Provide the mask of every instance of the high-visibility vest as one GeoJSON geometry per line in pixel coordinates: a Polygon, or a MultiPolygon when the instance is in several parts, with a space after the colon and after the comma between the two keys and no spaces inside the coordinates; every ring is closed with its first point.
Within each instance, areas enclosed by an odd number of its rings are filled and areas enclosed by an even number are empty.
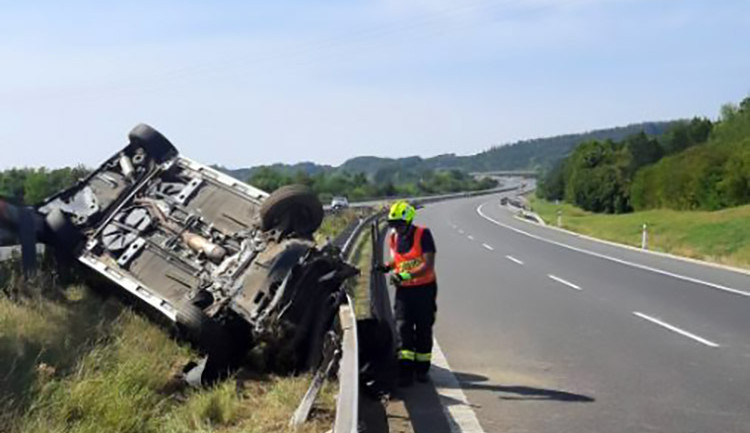
{"type": "MultiPolygon", "coordinates": [[[[408,272],[421,266],[426,262],[422,248],[421,241],[424,231],[424,227],[414,226],[415,231],[411,248],[407,253],[398,253],[397,233],[392,233],[389,239],[389,245],[393,259],[393,265],[396,272],[408,272]]],[[[424,285],[436,282],[436,275],[434,269],[431,268],[421,275],[406,281],[401,282],[401,286],[407,287],[424,285]]]]}

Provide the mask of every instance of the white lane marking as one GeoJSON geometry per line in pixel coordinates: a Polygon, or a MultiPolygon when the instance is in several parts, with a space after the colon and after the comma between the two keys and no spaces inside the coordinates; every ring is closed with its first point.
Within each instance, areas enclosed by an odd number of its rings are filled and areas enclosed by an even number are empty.
{"type": "Polygon", "coordinates": [[[550,240],[514,227],[500,222],[488,216],[482,211],[482,207],[488,203],[477,206],[476,212],[483,218],[497,225],[538,240],[565,248],[581,253],[640,269],[698,284],[738,295],[750,297],[750,292],[740,290],[694,278],[674,273],[649,266],[636,263],[580,248],[569,245],[561,242],[550,240]]]}
{"type": "Polygon", "coordinates": [[[511,261],[520,265],[523,265],[524,263],[524,262],[512,256],[508,255],[506,255],[505,258],[511,261]]]}
{"type": "Polygon", "coordinates": [[[485,243],[483,243],[482,246],[488,250],[491,251],[495,250],[494,249],[493,247],[485,243]]]}
{"type": "Polygon", "coordinates": [[[686,331],[669,324],[660,320],[639,312],[633,312],[633,314],[643,319],[651,322],[672,331],[701,343],[710,347],[719,347],[718,344],[686,331]]]}
{"type": "Polygon", "coordinates": [[[460,234],[464,234],[464,230],[460,229],[458,230],[460,234]]]}
{"type": "Polygon", "coordinates": [[[450,427],[451,433],[484,433],[475,413],[462,390],[459,382],[453,373],[436,339],[434,341],[432,355],[432,363],[439,368],[432,369],[430,375],[434,386],[440,398],[442,409],[450,427]]]}
{"type": "Polygon", "coordinates": [[[551,274],[548,274],[548,277],[553,280],[579,291],[583,290],[579,286],[563,279],[551,274]]]}
{"type": "Polygon", "coordinates": [[[467,238],[470,240],[474,240],[474,237],[472,235],[468,235],[467,238]]]}

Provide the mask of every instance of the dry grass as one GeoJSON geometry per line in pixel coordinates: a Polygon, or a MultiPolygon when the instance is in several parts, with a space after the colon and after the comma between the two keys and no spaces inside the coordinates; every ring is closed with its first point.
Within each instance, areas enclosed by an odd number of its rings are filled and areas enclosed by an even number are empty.
{"type": "MultiPolygon", "coordinates": [[[[255,373],[251,376],[243,371],[209,389],[187,390],[173,376],[188,360],[198,356],[187,345],[176,342],[166,331],[112,299],[105,299],[82,286],[56,290],[65,296],[54,297],[29,295],[12,298],[0,294],[0,431],[13,433],[28,432],[68,432],[75,433],[114,432],[286,432],[288,421],[310,382],[307,376],[285,378],[255,373]]],[[[328,385],[319,400],[312,420],[298,432],[326,432],[331,427],[335,405],[333,385],[328,385]]]]}
{"type": "Polygon", "coordinates": [[[365,211],[361,209],[354,209],[350,208],[335,212],[326,214],[320,227],[315,233],[315,239],[318,244],[322,244],[329,240],[331,240],[344,230],[349,224],[365,215],[365,211]]]}

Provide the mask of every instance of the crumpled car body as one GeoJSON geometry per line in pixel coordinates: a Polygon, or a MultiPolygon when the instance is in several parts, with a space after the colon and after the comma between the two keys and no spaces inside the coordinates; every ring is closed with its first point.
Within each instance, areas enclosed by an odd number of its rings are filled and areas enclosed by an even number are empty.
{"type": "Polygon", "coordinates": [[[316,196],[306,187],[296,185],[282,188],[270,194],[181,155],[167,139],[151,127],[141,124],[130,132],[128,145],[71,188],[46,199],[36,210],[44,221],[39,237],[72,255],[77,261],[105,278],[121,292],[138,300],[138,304],[175,324],[182,334],[210,355],[203,381],[211,381],[259,341],[267,341],[284,349],[277,351],[290,357],[288,368],[298,371],[315,367],[320,358],[320,346],[342,300],[341,283],[357,271],[342,260],[334,247],[317,248],[311,236],[323,219],[322,207],[316,196]]]}

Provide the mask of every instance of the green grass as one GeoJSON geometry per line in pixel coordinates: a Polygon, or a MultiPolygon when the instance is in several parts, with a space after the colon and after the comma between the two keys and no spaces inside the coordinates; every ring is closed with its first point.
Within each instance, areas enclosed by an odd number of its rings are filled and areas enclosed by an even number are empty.
{"type": "Polygon", "coordinates": [[[740,267],[750,267],[750,205],[715,211],[680,211],[661,209],[615,215],[593,214],[566,203],[559,205],[531,196],[529,201],[534,211],[542,217],[547,224],[555,225],[557,221],[557,211],[562,210],[562,227],[577,232],[594,237],[639,247],[641,243],[642,224],[647,224],[649,249],[740,267]]]}
{"type": "MultiPolygon", "coordinates": [[[[114,298],[106,299],[83,286],[40,290],[30,284],[25,287],[4,287],[0,299],[0,432],[65,432],[75,433],[114,432],[287,432],[290,418],[310,382],[310,376],[281,377],[245,370],[209,389],[194,390],[187,388],[174,376],[189,359],[198,357],[190,347],[175,340],[162,328],[127,308],[114,298]]],[[[312,420],[298,432],[323,432],[331,428],[335,404],[333,384],[328,384],[318,401],[312,420]]],[[[21,284],[15,279],[10,284],[21,284]]]]}
{"type": "Polygon", "coordinates": [[[320,227],[315,233],[315,239],[317,243],[322,244],[334,238],[341,232],[351,223],[366,215],[367,215],[368,210],[364,209],[355,209],[351,208],[333,213],[326,214],[320,227]]]}

